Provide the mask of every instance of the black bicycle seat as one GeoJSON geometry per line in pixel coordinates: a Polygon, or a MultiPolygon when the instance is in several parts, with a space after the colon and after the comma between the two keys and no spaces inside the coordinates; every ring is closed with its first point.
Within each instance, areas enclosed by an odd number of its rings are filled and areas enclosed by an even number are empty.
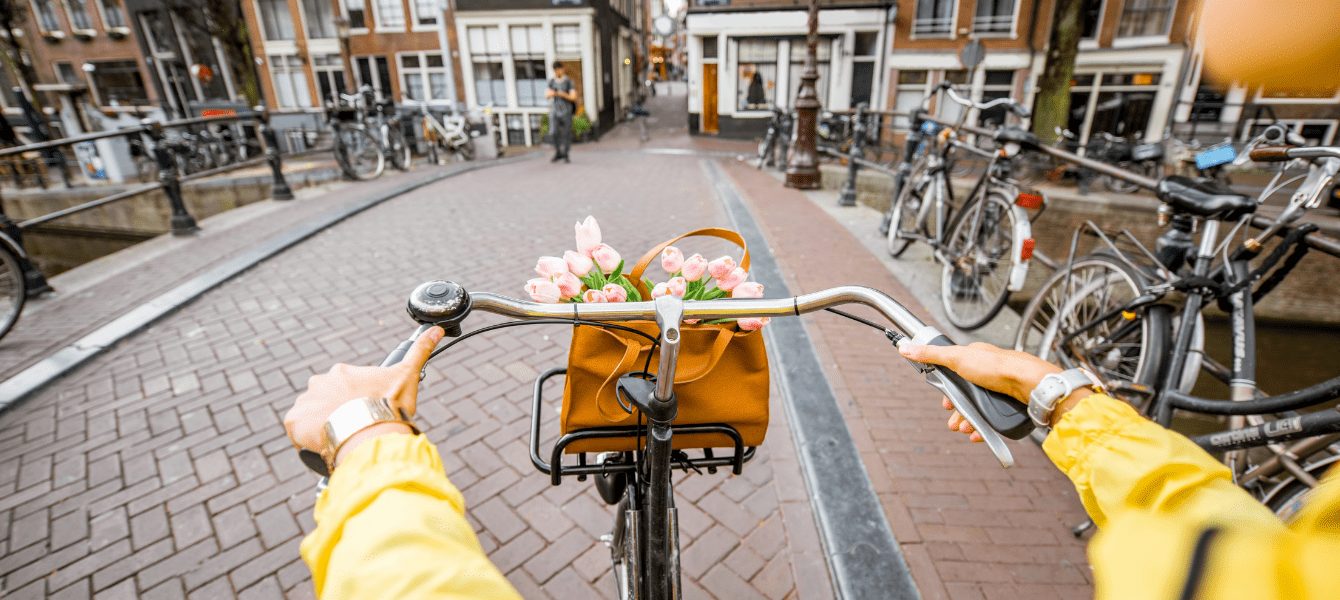
{"type": "Polygon", "coordinates": [[[1224,220],[1229,220],[1254,212],[1257,206],[1255,199],[1245,195],[1239,194],[1211,179],[1198,179],[1176,175],[1163,178],[1157,186],[1157,196],[1178,211],[1198,216],[1224,220]]]}
{"type": "Polygon", "coordinates": [[[1007,143],[1015,143],[1026,149],[1036,149],[1040,143],[1037,138],[1032,132],[1016,127],[1004,127],[997,130],[994,134],[995,141],[1002,144],[1007,143]]]}

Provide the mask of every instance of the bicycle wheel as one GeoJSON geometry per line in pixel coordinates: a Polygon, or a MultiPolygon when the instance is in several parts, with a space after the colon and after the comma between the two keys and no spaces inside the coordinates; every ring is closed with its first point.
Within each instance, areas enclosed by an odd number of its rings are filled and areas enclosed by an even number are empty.
{"type": "MultiPolygon", "coordinates": [[[[1294,476],[1290,475],[1275,486],[1262,498],[1262,502],[1287,524],[1293,521],[1316,489],[1294,476]]],[[[1340,456],[1333,454],[1333,450],[1328,446],[1310,457],[1304,457],[1300,462],[1305,470],[1315,479],[1320,480],[1331,466],[1340,460],[1340,456]]]]}
{"type": "Polygon", "coordinates": [[[886,248],[891,257],[898,258],[903,254],[913,239],[908,235],[918,233],[918,217],[922,204],[925,200],[925,192],[930,185],[924,168],[918,168],[909,173],[891,207],[890,223],[886,235],[886,248]]]}
{"type": "Polygon", "coordinates": [[[398,170],[405,171],[409,169],[412,163],[411,149],[405,138],[403,130],[397,125],[393,125],[388,128],[388,149],[390,156],[391,165],[398,170]]]}
{"type": "Polygon", "coordinates": [[[340,163],[346,174],[356,180],[368,180],[380,176],[385,167],[385,159],[380,145],[370,133],[364,129],[358,128],[341,128],[336,144],[337,153],[343,153],[343,159],[340,163]]]}
{"type": "Polygon", "coordinates": [[[616,587],[617,598],[628,599],[638,596],[637,590],[642,586],[640,558],[642,554],[640,544],[643,535],[640,519],[640,511],[635,510],[629,506],[628,497],[625,495],[616,508],[613,528],[605,542],[610,548],[613,573],[616,587]]]}
{"type": "Polygon", "coordinates": [[[1055,363],[1062,354],[1072,362],[1090,368],[1108,385],[1119,382],[1155,387],[1169,346],[1170,329],[1166,312],[1153,307],[1135,316],[1116,314],[1076,335],[1070,342],[1062,346],[1063,339],[1106,314],[1122,307],[1141,294],[1147,278],[1120,259],[1107,253],[1097,253],[1076,260],[1069,271],[1061,270],[1051,276],[1024,309],[1013,347],[1055,363]]]}
{"type": "Polygon", "coordinates": [[[27,286],[19,258],[4,243],[0,243],[0,312],[0,334],[0,338],[7,334],[17,321],[26,300],[27,286]]]}
{"type": "Polygon", "coordinates": [[[1008,287],[1012,262],[1012,251],[1016,217],[1010,201],[998,191],[989,189],[981,201],[973,202],[958,213],[950,226],[943,250],[945,261],[942,268],[941,299],[949,321],[963,330],[977,329],[991,320],[1000,310],[1010,293],[1008,287]]]}
{"type": "Polygon", "coordinates": [[[757,161],[756,168],[761,170],[771,156],[773,147],[773,139],[774,133],[770,130],[760,142],[758,146],[757,155],[757,161]]]}

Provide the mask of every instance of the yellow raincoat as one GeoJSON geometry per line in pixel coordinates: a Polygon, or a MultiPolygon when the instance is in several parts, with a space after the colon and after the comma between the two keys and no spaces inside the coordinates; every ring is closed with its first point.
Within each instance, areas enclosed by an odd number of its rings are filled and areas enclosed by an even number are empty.
{"type": "Polygon", "coordinates": [[[324,600],[355,599],[469,599],[473,600],[520,599],[519,594],[488,559],[464,515],[465,503],[459,491],[448,481],[436,447],[422,435],[394,434],[372,438],[343,459],[315,506],[315,517],[319,527],[301,543],[301,554],[313,573],[316,595],[324,600]]]}
{"type": "Polygon", "coordinates": [[[1286,527],[1272,512],[1232,483],[1230,470],[1186,438],[1146,420],[1126,404],[1101,395],[1090,396],[1062,417],[1042,446],[1049,457],[1074,483],[1084,506],[1100,530],[1088,547],[1098,599],[1340,599],[1340,488],[1333,473],[1316,489],[1294,523],[1286,527]]]}

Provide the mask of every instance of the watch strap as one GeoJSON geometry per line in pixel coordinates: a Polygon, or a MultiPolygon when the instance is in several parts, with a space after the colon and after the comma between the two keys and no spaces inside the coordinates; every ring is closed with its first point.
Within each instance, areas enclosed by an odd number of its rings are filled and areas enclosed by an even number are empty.
{"type": "Polygon", "coordinates": [[[1102,387],[1098,378],[1086,369],[1074,368],[1046,375],[1030,393],[1028,413],[1036,426],[1044,428],[1050,427],[1051,418],[1057,403],[1082,387],[1091,387],[1096,392],[1102,393],[1102,387]]]}
{"type": "Polygon", "coordinates": [[[330,414],[323,428],[324,447],[318,450],[306,449],[299,449],[300,458],[308,468],[323,476],[329,476],[333,470],[334,461],[340,449],[350,439],[361,431],[383,423],[400,423],[408,426],[415,435],[420,434],[419,430],[403,412],[392,407],[388,398],[362,397],[343,403],[330,414]]]}

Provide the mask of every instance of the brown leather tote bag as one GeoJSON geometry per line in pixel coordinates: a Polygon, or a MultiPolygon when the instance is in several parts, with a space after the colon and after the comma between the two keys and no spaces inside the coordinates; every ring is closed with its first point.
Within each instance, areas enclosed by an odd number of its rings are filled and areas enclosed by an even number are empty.
{"type": "MultiPolygon", "coordinates": [[[[679,406],[675,425],[721,423],[738,429],[746,447],[762,445],[769,417],[769,374],[766,350],[761,331],[741,332],[734,322],[719,324],[682,325],[679,357],[674,387],[679,406]]],[[[652,341],[630,332],[591,326],[576,325],[573,332],[561,414],[561,430],[564,434],[583,429],[602,427],[633,427],[640,422],[636,408],[630,414],[620,403],[615,390],[618,378],[626,373],[642,371],[650,355],[650,371],[656,372],[660,351],[652,352],[652,341]]],[[[664,248],[684,238],[698,236],[717,237],[735,243],[745,251],[740,265],[748,271],[749,259],[747,245],[738,233],[727,229],[710,228],[693,231],[664,242],[645,254],[628,274],[645,298],[651,297],[641,280],[643,272],[664,248]]],[[[583,440],[566,446],[567,453],[636,450],[637,440],[631,437],[583,440]]],[[[731,438],[720,434],[674,434],[674,448],[732,447],[731,438]]],[[[660,336],[655,321],[623,323],[654,337],[660,336]]]]}

